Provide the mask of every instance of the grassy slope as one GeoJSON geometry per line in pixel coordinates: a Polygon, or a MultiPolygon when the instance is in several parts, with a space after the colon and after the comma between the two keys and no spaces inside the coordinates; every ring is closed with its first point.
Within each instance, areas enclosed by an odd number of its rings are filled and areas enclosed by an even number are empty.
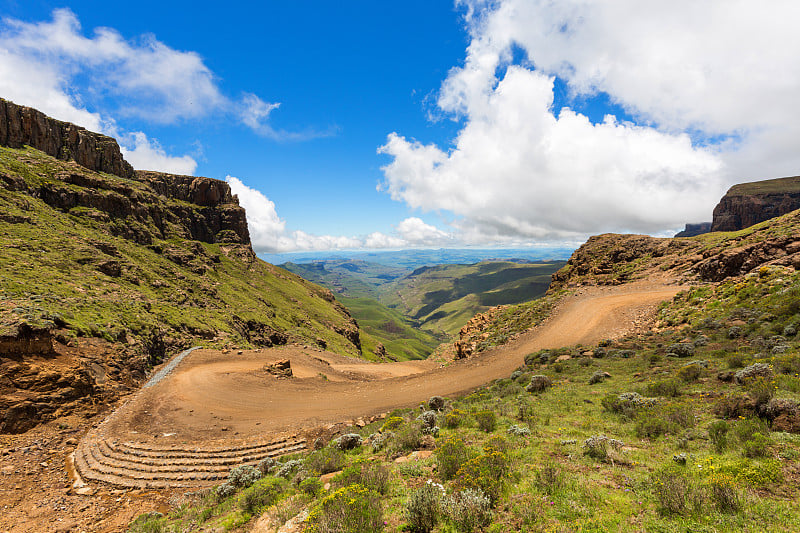
{"type": "Polygon", "coordinates": [[[441,341],[429,333],[416,328],[410,320],[396,311],[381,304],[376,300],[367,297],[355,298],[339,295],[338,300],[344,305],[357,320],[362,332],[361,340],[364,353],[374,353],[377,344],[383,344],[387,354],[399,360],[416,359],[425,359],[441,341]]]}
{"type": "Polygon", "coordinates": [[[800,175],[793,177],[789,177],[765,180],[734,185],[728,192],[726,196],[742,196],[758,194],[783,193],[793,193],[800,192],[800,175]]]}
{"type": "Polygon", "coordinates": [[[553,262],[534,264],[522,264],[507,262],[484,262],[471,265],[442,265],[421,269],[383,288],[382,301],[421,322],[422,329],[453,336],[472,316],[493,306],[504,304],[515,304],[531,300],[544,294],[549,286],[551,274],[563,266],[564,262],[553,262]]]}
{"type": "MultiPolygon", "coordinates": [[[[173,239],[148,247],[110,235],[107,224],[123,224],[127,221],[105,221],[101,213],[81,207],[64,213],[28,195],[0,188],[0,213],[31,221],[16,223],[0,220],[0,292],[4,301],[13,303],[0,317],[7,327],[19,322],[65,321],[70,334],[102,336],[111,339],[143,337],[161,327],[184,343],[210,343],[215,338],[219,344],[250,345],[234,323],[251,320],[286,333],[290,340],[305,342],[323,338],[330,350],[356,355],[357,348],[330,328],[348,324],[349,317],[325,299],[326,291],[286,271],[255,259],[243,247],[173,239]],[[113,278],[98,270],[98,264],[108,260],[120,262],[123,275],[113,278]],[[191,259],[186,265],[178,264],[157,252],[158,248],[172,250],[191,259]],[[99,248],[117,251],[109,256],[99,248]]],[[[144,190],[144,184],[110,175],[92,173],[49,157],[37,151],[0,148],[0,172],[23,177],[30,186],[57,181],[57,172],[79,172],[144,190]]]]}

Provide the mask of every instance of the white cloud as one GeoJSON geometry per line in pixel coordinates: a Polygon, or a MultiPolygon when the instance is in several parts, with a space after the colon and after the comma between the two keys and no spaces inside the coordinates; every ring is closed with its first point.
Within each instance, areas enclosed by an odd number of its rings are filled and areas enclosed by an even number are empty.
{"type": "Polygon", "coordinates": [[[149,139],[143,132],[135,132],[129,136],[129,143],[132,142],[134,148],[128,149],[123,145],[121,149],[124,157],[134,168],[144,170],[156,170],[169,173],[183,175],[193,175],[198,163],[191,157],[187,155],[177,157],[168,155],[157,141],[149,139]]]}
{"type": "Polygon", "coordinates": [[[402,240],[414,246],[427,246],[444,245],[453,239],[451,235],[433,226],[426,223],[419,218],[415,217],[411,217],[402,221],[398,224],[396,229],[402,240]]]}
{"type": "Polygon", "coordinates": [[[462,0],[471,39],[463,65],[452,69],[442,85],[437,102],[439,109],[464,123],[451,148],[424,145],[393,132],[379,151],[393,158],[384,168],[385,188],[393,198],[415,208],[450,211],[458,217],[453,225],[464,242],[505,242],[523,239],[577,238],[604,231],[658,232],[690,222],[710,219],[711,210],[727,186],[736,181],[796,174],[800,159],[795,140],[800,136],[800,67],[795,58],[800,42],[794,23],[800,16],[800,4],[783,0],[769,3],[683,0],[657,5],[630,0],[601,1],[462,0]],[[553,78],[556,74],[566,82],[572,98],[592,97],[603,92],[637,119],[636,125],[610,117],[596,125],[570,109],[553,109],[553,78]],[[729,138],[726,142],[693,144],[690,135],[697,139],[729,138]],[[512,65],[520,50],[525,59],[512,65]]]}
{"type": "Polygon", "coordinates": [[[153,140],[138,132],[129,132],[120,126],[116,118],[136,117],[155,123],[169,124],[229,112],[258,134],[277,139],[303,140],[313,135],[275,130],[268,123],[269,114],[280,104],[265,102],[254,94],[245,93],[238,102],[222,94],[215,76],[197,52],[175,50],[148,34],[129,41],[113,28],[96,28],[90,37],[83,34],[79,20],[70,9],[56,9],[50,21],[28,22],[4,17],[0,26],[0,96],[19,104],[36,108],[52,117],[117,137],[134,167],[171,172],[193,173],[197,165],[191,156],[170,156],[153,140]]]}
{"type": "Polygon", "coordinates": [[[239,204],[245,208],[253,248],[256,252],[277,253],[297,251],[351,250],[362,249],[391,249],[432,246],[452,242],[452,236],[417,218],[413,217],[401,221],[396,228],[397,235],[389,235],[379,232],[374,232],[366,236],[346,236],[314,235],[300,230],[288,231],[284,220],[278,216],[274,203],[261,192],[246,185],[238,177],[226,176],[226,182],[230,185],[232,193],[238,196],[239,204]]]}

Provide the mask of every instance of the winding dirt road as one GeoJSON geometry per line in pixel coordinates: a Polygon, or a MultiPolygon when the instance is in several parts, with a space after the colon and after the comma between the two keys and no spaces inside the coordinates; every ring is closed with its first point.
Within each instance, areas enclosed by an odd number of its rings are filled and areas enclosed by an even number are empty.
{"type": "Polygon", "coordinates": [[[636,324],[642,324],[659,303],[670,298],[683,288],[675,285],[635,283],[611,288],[586,288],[562,301],[548,320],[509,343],[473,358],[442,366],[432,361],[417,361],[381,364],[363,362],[307,347],[295,346],[228,354],[211,350],[198,350],[187,357],[171,375],[153,387],[145,389],[107,421],[103,432],[116,438],[142,442],[157,440],[161,443],[210,443],[294,432],[387,412],[395,408],[416,405],[434,395],[455,396],[466,393],[494,379],[507,376],[523,363],[524,356],[536,350],[596,342],[601,339],[617,337],[631,332],[636,324]],[[290,379],[279,379],[263,371],[264,363],[289,358],[295,376],[290,379]]]}

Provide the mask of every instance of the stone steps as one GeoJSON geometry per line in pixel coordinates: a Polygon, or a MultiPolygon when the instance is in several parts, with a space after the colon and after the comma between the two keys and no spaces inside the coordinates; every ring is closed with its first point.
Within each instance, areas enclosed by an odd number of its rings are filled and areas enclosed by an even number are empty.
{"type": "Polygon", "coordinates": [[[301,438],[286,438],[270,442],[213,449],[205,448],[201,449],[183,448],[179,446],[161,447],[129,442],[124,443],[110,442],[103,439],[85,439],[77,448],[75,454],[75,468],[84,479],[127,487],[142,488],[193,487],[217,484],[226,478],[233,467],[244,465],[257,466],[260,461],[268,457],[275,457],[306,450],[306,441],[301,438]]]}

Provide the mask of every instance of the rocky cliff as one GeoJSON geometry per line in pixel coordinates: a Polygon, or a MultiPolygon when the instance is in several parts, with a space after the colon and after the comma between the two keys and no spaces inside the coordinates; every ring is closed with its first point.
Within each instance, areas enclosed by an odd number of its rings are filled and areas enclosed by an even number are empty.
{"type": "Polygon", "coordinates": [[[736,231],[790,212],[800,208],[800,176],[796,176],[740,184],[732,186],[714,209],[711,231],[736,231]]]}
{"type": "Polygon", "coordinates": [[[121,177],[132,177],[134,173],[132,166],[125,161],[121,153],[117,142],[113,138],[89,131],[84,128],[48,117],[42,112],[0,98],[0,145],[17,148],[27,145],[56,158],[62,160],[72,160],[89,170],[114,174],[121,177]]]}
{"type": "Polygon", "coordinates": [[[675,237],[691,237],[707,233],[711,231],[711,222],[705,222],[701,223],[695,223],[697,224],[688,223],[685,225],[685,229],[675,235],[675,237]]]}

